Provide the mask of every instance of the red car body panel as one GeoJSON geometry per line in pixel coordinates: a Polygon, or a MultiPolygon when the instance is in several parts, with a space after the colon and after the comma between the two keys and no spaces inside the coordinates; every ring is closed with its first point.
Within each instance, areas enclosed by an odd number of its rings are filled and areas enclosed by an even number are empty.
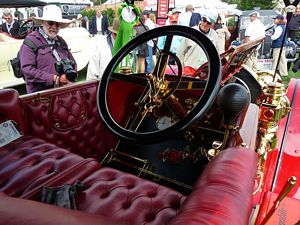
{"type": "MultiPolygon", "coordinates": [[[[291,110],[289,114],[279,122],[279,130],[277,134],[277,139],[278,139],[276,148],[269,155],[266,163],[265,178],[265,183],[262,191],[254,198],[257,202],[261,201],[262,205],[261,204],[259,215],[255,224],[260,224],[266,215],[275,203],[274,203],[278,195],[285,185],[288,179],[293,176],[299,179],[300,175],[299,164],[300,166],[300,149],[299,145],[300,141],[300,129],[299,124],[300,118],[300,88],[299,90],[300,80],[291,79],[287,91],[287,95],[291,104],[291,110]]],[[[298,224],[300,217],[300,198],[299,181],[283,200],[273,215],[267,223],[268,224],[298,224]]]]}

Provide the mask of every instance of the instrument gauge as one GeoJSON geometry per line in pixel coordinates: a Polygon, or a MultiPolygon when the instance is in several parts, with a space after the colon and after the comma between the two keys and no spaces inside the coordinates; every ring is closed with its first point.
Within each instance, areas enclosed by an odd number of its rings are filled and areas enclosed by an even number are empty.
{"type": "Polygon", "coordinates": [[[156,124],[158,129],[161,130],[165,129],[171,126],[172,124],[172,119],[170,117],[166,116],[161,116],[163,117],[158,118],[156,124]]]}

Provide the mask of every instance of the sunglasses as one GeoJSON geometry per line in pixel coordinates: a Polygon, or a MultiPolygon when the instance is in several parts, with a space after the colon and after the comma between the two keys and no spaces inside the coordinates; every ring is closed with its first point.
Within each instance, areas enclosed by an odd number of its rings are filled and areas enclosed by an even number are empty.
{"type": "Polygon", "coordinates": [[[202,17],[202,22],[206,22],[208,25],[212,25],[211,24],[207,19],[206,17],[202,17]]]}
{"type": "Polygon", "coordinates": [[[60,27],[60,23],[52,21],[46,21],[49,26],[57,25],[55,26],[60,27]]]}

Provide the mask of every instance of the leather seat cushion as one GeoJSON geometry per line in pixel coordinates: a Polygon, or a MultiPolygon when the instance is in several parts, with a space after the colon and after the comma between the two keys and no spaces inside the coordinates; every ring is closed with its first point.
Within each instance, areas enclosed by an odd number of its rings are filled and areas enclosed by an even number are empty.
{"type": "Polygon", "coordinates": [[[79,156],[68,151],[46,142],[43,140],[30,136],[22,136],[22,137],[1,148],[0,149],[0,191],[10,196],[19,197],[25,194],[35,188],[38,188],[42,185],[51,181],[60,177],[60,184],[69,181],[73,182],[76,178],[76,173],[71,176],[72,177],[61,179],[62,174],[65,177],[73,171],[78,165],[83,164],[80,169],[81,173],[86,170],[88,172],[83,175],[86,176],[100,167],[94,158],[91,167],[83,166],[92,159],[87,160],[79,156]]]}
{"type": "Polygon", "coordinates": [[[65,209],[50,205],[23,199],[19,199],[8,197],[0,197],[0,225],[41,225],[82,225],[131,225],[125,221],[115,221],[114,218],[109,218],[97,215],[94,215],[82,212],[65,209]]]}
{"type": "Polygon", "coordinates": [[[102,168],[89,176],[85,179],[83,181],[85,189],[76,199],[78,209],[86,212],[104,216],[122,221],[127,221],[132,225],[137,225],[146,224],[157,225],[168,224],[169,221],[176,216],[179,209],[186,197],[183,195],[171,189],[126,173],[110,168],[102,168]]]}

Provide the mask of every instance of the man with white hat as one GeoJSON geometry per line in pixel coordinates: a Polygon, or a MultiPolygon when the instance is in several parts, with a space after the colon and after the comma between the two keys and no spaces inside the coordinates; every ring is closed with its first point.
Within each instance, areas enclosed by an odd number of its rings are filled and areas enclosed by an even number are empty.
{"type": "Polygon", "coordinates": [[[24,43],[21,47],[20,52],[21,69],[25,79],[27,92],[30,93],[46,89],[76,81],[75,73],[64,73],[67,71],[57,71],[57,62],[61,63],[62,62],[70,63],[73,69],[72,72],[76,70],[76,64],[72,55],[65,41],[58,34],[59,30],[68,26],[71,22],[71,20],[63,19],[61,9],[55,5],[48,5],[43,8],[43,17],[33,17],[34,22],[43,25],[37,29],[26,37],[27,43],[30,42],[35,46],[35,49],[24,43]]]}
{"type": "MultiPolygon", "coordinates": [[[[263,23],[259,20],[260,15],[259,12],[255,11],[249,14],[251,23],[250,21],[249,25],[246,28],[244,37],[243,42],[246,43],[253,40],[258,38],[265,37],[265,27],[263,23]]],[[[257,61],[258,51],[260,47],[260,45],[257,50],[253,52],[253,53],[250,57],[246,62],[245,64],[255,71],[256,73],[257,69],[257,61]]]]}
{"type": "MultiPolygon", "coordinates": [[[[190,39],[186,38],[182,40],[176,55],[180,60],[185,68],[185,66],[191,67],[196,70],[204,63],[207,62],[207,57],[202,48],[199,46],[193,41],[190,39]]],[[[202,20],[199,26],[195,27],[195,29],[198,29],[210,39],[214,45],[216,47],[218,39],[218,36],[215,30],[212,29],[213,23],[214,25],[216,18],[215,19],[213,15],[208,15],[208,14],[202,16],[202,20]]]]}
{"type": "Polygon", "coordinates": [[[110,32],[107,36],[99,35],[98,35],[94,37],[94,41],[95,45],[92,47],[96,50],[92,51],[94,52],[89,61],[87,72],[87,80],[99,80],[102,76],[106,68],[112,57],[112,53],[117,34],[120,24],[119,20],[116,17],[113,21],[113,22],[112,26],[108,27],[109,32],[110,32]]]}

